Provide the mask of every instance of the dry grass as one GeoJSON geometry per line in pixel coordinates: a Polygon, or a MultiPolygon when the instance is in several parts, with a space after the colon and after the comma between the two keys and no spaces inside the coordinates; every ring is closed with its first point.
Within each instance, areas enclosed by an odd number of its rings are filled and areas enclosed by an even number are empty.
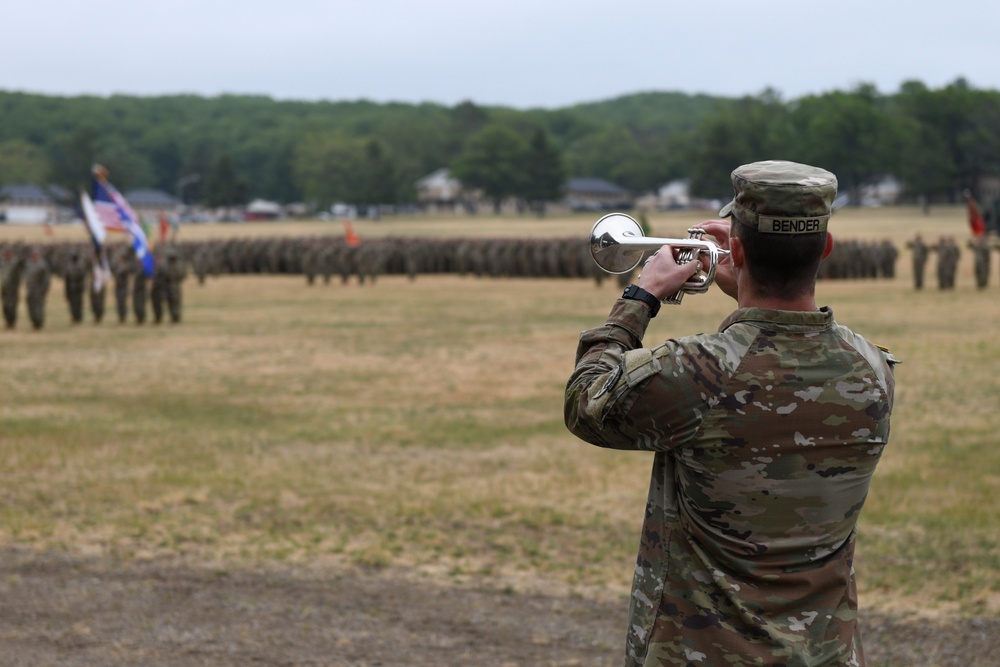
{"type": "MultiPolygon", "coordinates": [[[[629,584],[648,478],[648,455],[607,452],[577,442],[562,426],[561,401],[579,331],[602,321],[618,289],[582,281],[495,280],[438,276],[411,281],[386,276],[373,287],[313,286],[296,277],[226,277],[186,286],[185,321],[179,326],[71,325],[56,280],[45,331],[0,331],[4,370],[0,384],[0,544],[144,558],[179,555],[199,563],[296,562],[331,568],[351,563],[410,566],[446,577],[481,577],[507,585],[625,593],[629,584]]],[[[966,252],[955,292],[912,291],[905,250],[896,281],[822,283],[818,301],[832,306],[838,319],[888,347],[901,359],[891,445],[876,476],[862,522],[859,565],[864,606],[925,612],[994,614],[1000,611],[1000,551],[998,547],[1000,390],[995,371],[999,355],[1000,297],[996,267],[989,290],[976,292],[966,252]]],[[[585,235],[593,219],[396,221],[354,223],[359,234],[585,235]]],[[[928,218],[910,210],[845,211],[835,218],[835,233],[848,238],[892,238],[899,246],[919,228],[930,240],[943,233],[966,237],[960,209],[937,209],[928,218]]],[[[732,304],[715,293],[694,297],[654,321],[647,340],[714,329],[732,304]]],[[[298,223],[290,226],[196,226],[182,229],[185,238],[242,233],[338,233],[340,223],[298,223]]],[[[651,219],[657,236],[678,236],[697,216],[660,216],[651,219]]],[[[0,226],[3,235],[29,239],[38,230],[0,226]]],[[[57,238],[83,231],[59,227],[57,238]]]]}

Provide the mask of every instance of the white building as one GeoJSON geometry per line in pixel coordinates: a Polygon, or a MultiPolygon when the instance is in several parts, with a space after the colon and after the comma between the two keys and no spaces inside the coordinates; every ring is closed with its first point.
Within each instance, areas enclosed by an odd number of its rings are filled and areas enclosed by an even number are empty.
{"type": "Polygon", "coordinates": [[[0,220],[13,224],[40,224],[61,221],[66,218],[65,208],[51,190],[34,184],[7,184],[0,188],[0,220]]]}
{"type": "Polygon", "coordinates": [[[689,193],[690,179],[678,179],[667,183],[658,189],[656,199],[656,207],[661,210],[684,209],[690,208],[691,204],[691,198],[689,193]]]}
{"type": "Polygon", "coordinates": [[[460,195],[462,191],[462,186],[459,180],[451,176],[450,169],[446,168],[441,168],[416,181],[415,185],[417,193],[417,199],[422,209],[434,212],[440,209],[451,209],[458,210],[460,206],[460,195]]]}

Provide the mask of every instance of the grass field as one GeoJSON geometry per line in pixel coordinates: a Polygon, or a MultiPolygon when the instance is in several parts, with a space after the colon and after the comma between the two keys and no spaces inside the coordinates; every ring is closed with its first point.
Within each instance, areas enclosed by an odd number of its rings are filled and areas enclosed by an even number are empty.
{"type": "MultiPolygon", "coordinates": [[[[222,276],[202,286],[186,281],[184,321],[178,325],[70,324],[59,280],[53,282],[45,330],[31,332],[23,309],[18,329],[0,332],[3,367],[0,391],[0,544],[135,559],[178,557],[217,568],[293,562],[334,569],[352,564],[410,567],[444,578],[488,581],[501,586],[625,594],[629,586],[648,480],[649,455],[605,451],[585,445],[564,430],[561,399],[580,331],[602,322],[619,289],[582,280],[504,280],[454,276],[384,277],[374,286],[315,285],[290,276],[222,276]]],[[[949,233],[963,244],[968,234],[962,209],[940,207],[927,216],[910,209],[842,210],[830,225],[836,237],[892,239],[902,250],[895,281],[821,282],[817,301],[833,307],[837,319],[892,350],[900,360],[891,439],[862,518],[857,561],[863,606],[907,614],[1000,615],[1000,408],[1000,273],[995,264],[988,289],[974,289],[969,250],[963,252],[956,290],[913,290],[904,242],[919,229],[928,241],[949,233]]],[[[356,221],[359,235],[585,236],[594,218],[504,219],[356,221]]],[[[646,341],[714,329],[734,304],[714,291],[664,310],[651,327],[646,341]]],[[[342,233],[340,222],[201,226],[182,227],[181,239],[237,235],[342,233]]],[[[663,214],[650,219],[656,236],[679,236],[699,215],[663,214]]],[[[47,240],[38,229],[0,225],[0,239],[47,240]]],[[[59,227],[55,239],[83,240],[82,228],[59,227]]]]}

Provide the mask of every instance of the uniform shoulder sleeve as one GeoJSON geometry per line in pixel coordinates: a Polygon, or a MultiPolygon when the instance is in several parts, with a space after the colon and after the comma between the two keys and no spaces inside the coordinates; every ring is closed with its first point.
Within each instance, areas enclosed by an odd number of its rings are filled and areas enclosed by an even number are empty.
{"type": "Polygon", "coordinates": [[[836,325],[837,334],[849,345],[862,355],[871,367],[877,378],[882,389],[891,397],[894,387],[894,367],[902,362],[893,356],[888,348],[874,344],[850,329],[841,325],[836,325]]]}

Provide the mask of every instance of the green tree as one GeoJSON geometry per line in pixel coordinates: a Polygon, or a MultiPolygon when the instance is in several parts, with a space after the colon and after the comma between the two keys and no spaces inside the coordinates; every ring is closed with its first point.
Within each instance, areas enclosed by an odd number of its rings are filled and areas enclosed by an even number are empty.
{"type": "MultiPolygon", "coordinates": [[[[401,186],[394,158],[391,151],[384,142],[374,139],[363,140],[363,145],[359,161],[360,171],[358,175],[356,189],[346,201],[365,207],[376,206],[382,204],[396,204],[401,198],[401,186]]],[[[374,214],[377,215],[377,207],[374,214]]]]}
{"type": "Polygon", "coordinates": [[[34,144],[20,139],[14,139],[0,142],[0,184],[15,183],[23,183],[44,184],[48,182],[51,172],[51,166],[48,157],[42,149],[34,144]]]}
{"type": "Polygon", "coordinates": [[[189,177],[181,195],[184,203],[205,202],[206,181],[213,170],[213,158],[212,151],[207,141],[200,138],[192,141],[181,151],[184,157],[181,169],[174,184],[175,189],[180,178],[189,177]],[[199,175],[197,179],[189,178],[196,174],[199,175]]]}
{"type": "Polygon", "coordinates": [[[628,188],[634,185],[631,177],[635,174],[633,167],[643,160],[643,148],[627,128],[610,124],[606,124],[598,130],[585,136],[571,144],[567,150],[567,160],[570,172],[573,176],[606,178],[628,188]]]}
{"type": "Polygon", "coordinates": [[[837,175],[840,191],[850,193],[853,202],[860,203],[859,188],[891,171],[898,149],[898,134],[894,129],[894,123],[887,111],[882,97],[871,85],[862,85],[850,92],[836,92],[805,98],[793,112],[793,122],[799,131],[800,161],[822,166],[837,175]]]}
{"type": "Polygon", "coordinates": [[[789,110],[775,91],[769,89],[757,96],[748,96],[722,106],[710,117],[704,121],[686,144],[688,165],[692,193],[705,197],[724,198],[731,194],[731,171],[742,164],[767,159],[795,159],[795,137],[789,123],[789,110]]]}
{"type": "Polygon", "coordinates": [[[117,136],[112,136],[100,142],[94,161],[106,167],[116,188],[123,192],[138,187],[146,186],[150,187],[156,181],[153,170],[146,155],[135,150],[122,138],[117,136]]]}
{"type": "Polygon", "coordinates": [[[96,160],[98,148],[97,131],[91,126],[86,125],[77,127],[70,132],[60,136],[55,140],[53,148],[50,154],[52,162],[52,180],[56,183],[74,191],[82,187],[86,187],[90,184],[92,167],[96,160]]]}
{"type": "Polygon", "coordinates": [[[892,102],[894,129],[897,135],[899,147],[898,158],[893,165],[893,171],[905,185],[908,193],[923,201],[926,212],[932,200],[950,194],[956,179],[957,167],[945,136],[935,124],[928,119],[935,102],[933,93],[920,82],[910,81],[903,84],[892,102]]]}
{"type": "Polygon", "coordinates": [[[206,203],[210,206],[226,208],[242,205],[247,203],[249,199],[249,185],[238,173],[232,158],[229,154],[225,154],[217,159],[207,179],[205,190],[206,203]]]}
{"type": "Polygon", "coordinates": [[[332,203],[345,201],[350,190],[350,180],[354,174],[350,162],[355,158],[351,140],[344,137],[322,134],[306,137],[297,147],[293,163],[297,181],[307,201],[317,209],[326,210],[332,203]]]}
{"type": "Polygon", "coordinates": [[[495,214],[499,212],[504,200],[511,197],[522,197],[525,191],[526,174],[525,169],[529,147],[527,143],[516,131],[504,126],[495,124],[486,127],[469,139],[468,145],[452,167],[452,172],[466,187],[481,189],[493,204],[495,214]]]}
{"type": "Polygon", "coordinates": [[[544,216],[546,203],[560,198],[566,177],[566,172],[561,154],[551,142],[544,129],[537,128],[530,142],[525,164],[526,179],[523,194],[530,207],[537,211],[539,215],[544,216]]]}
{"type": "Polygon", "coordinates": [[[306,197],[315,206],[323,210],[338,202],[353,204],[363,208],[374,205],[398,203],[403,195],[405,190],[396,167],[396,161],[390,149],[378,139],[346,137],[341,135],[321,135],[308,138],[299,145],[294,161],[294,171],[306,197]]]}

